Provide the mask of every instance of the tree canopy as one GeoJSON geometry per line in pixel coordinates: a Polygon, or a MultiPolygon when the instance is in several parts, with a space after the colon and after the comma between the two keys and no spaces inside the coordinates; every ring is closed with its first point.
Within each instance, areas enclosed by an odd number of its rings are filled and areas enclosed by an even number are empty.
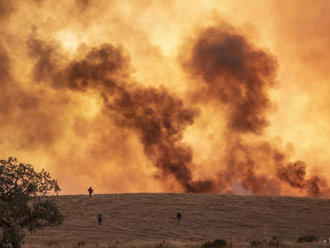
{"type": "Polygon", "coordinates": [[[21,163],[15,158],[10,157],[6,160],[0,160],[0,226],[1,234],[0,247],[9,247],[18,248],[22,245],[25,234],[25,230],[31,231],[53,225],[60,225],[63,221],[63,216],[60,212],[56,204],[56,199],[52,195],[57,195],[60,190],[60,188],[56,180],[51,178],[49,173],[43,169],[39,172],[35,171],[33,167],[29,164],[21,163]]]}

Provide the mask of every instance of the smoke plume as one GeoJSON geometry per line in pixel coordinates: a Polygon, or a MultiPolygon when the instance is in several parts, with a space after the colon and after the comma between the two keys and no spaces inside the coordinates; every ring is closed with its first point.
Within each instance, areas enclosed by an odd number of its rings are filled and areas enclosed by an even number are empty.
{"type": "Polygon", "coordinates": [[[215,100],[218,104],[218,109],[226,112],[227,131],[224,136],[228,150],[224,162],[226,166],[225,173],[220,175],[222,184],[228,184],[238,181],[247,189],[256,194],[263,194],[267,192],[271,194],[281,194],[280,180],[286,182],[289,186],[300,189],[313,196],[321,195],[320,180],[317,176],[307,179],[306,174],[306,164],[302,161],[288,162],[285,154],[265,141],[255,147],[244,141],[246,135],[253,134],[254,138],[250,137],[250,141],[262,137],[263,131],[269,123],[267,115],[271,105],[268,90],[276,84],[277,62],[273,55],[255,47],[242,35],[227,23],[219,26],[209,27],[199,32],[193,43],[188,58],[183,64],[184,69],[195,78],[199,78],[202,85],[194,95],[194,99],[199,99],[200,104],[215,100]],[[263,166],[273,167],[276,173],[267,174],[257,171],[263,166]],[[258,152],[263,158],[258,158],[258,152]]]}
{"type": "Polygon", "coordinates": [[[230,30],[221,30],[224,28],[208,28],[200,33],[193,47],[189,67],[195,76],[201,76],[203,80],[207,83],[207,95],[217,98],[220,102],[224,103],[228,109],[229,122],[228,123],[230,130],[241,132],[252,132],[258,134],[262,133],[262,129],[268,124],[265,114],[270,106],[270,101],[267,95],[267,89],[273,85],[275,81],[276,69],[276,61],[272,56],[261,50],[256,49],[245,40],[241,35],[234,33],[230,30]]]}
{"type": "Polygon", "coordinates": [[[198,115],[198,111],[191,107],[185,107],[182,100],[172,95],[164,88],[139,87],[136,83],[130,83],[129,70],[129,58],[125,56],[123,50],[110,44],[104,44],[97,48],[92,48],[81,60],[69,61],[62,69],[57,66],[56,48],[37,39],[31,39],[28,43],[32,57],[37,59],[33,70],[33,75],[36,82],[46,82],[56,89],[67,89],[84,92],[90,90],[96,91],[104,101],[104,113],[119,127],[132,129],[137,133],[144,148],[145,154],[162,173],[165,178],[173,176],[185,192],[210,192],[214,184],[210,181],[194,181],[191,172],[193,154],[189,146],[181,143],[183,132],[187,126],[193,124],[194,120],[198,115]]]}
{"type": "Polygon", "coordinates": [[[179,1],[129,1],[52,0],[8,1],[0,0],[0,127],[0,153],[2,157],[15,156],[39,168],[45,167],[58,179],[64,194],[83,193],[91,184],[97,193],[124,192],[201,192],[267,195],[329,196],[327,165],[330,161],[327,147],[330,136],[327,74],[328,28],[329,19],[325,10],[329,4],[324,1],[303,4],[295,0],[280,5],[274,0],[260,3],[247,1],[223,1],[221,5],[211,1],[197,1],[190,5],[179,1]]]}

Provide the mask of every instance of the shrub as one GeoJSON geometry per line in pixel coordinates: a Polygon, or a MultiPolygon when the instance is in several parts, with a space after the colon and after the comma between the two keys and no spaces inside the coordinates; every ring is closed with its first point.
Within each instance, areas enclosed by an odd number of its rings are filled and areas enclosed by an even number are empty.
{"type": "Polygon", "coordinates": [[[274,236],[275,237],[271,237],[273,238],[267,242],[269,247],[280,247],[280,239],[279,241],[278,237],[274,236]]]}
{"type": "Polygon", "coordinates": [[[227,241],[225,240],[219,239],[217,239],[212,242],[208,241],[203,244],[202,243],[202,248],[222,248],[227,246],[227,241]]]}
{"type": "Polygon", "coordinates": [[[167,248],[168,246],[168,242],[167,244],[166,240],[162,240],[159,244],[158,248],[167,248]]]}
{"type": "Polygon", "coordinates": [[[258,247],[262,246],[262,241],[258,240],[250,240],[249,243],[251,247],[258,247]]]}
{"type": "Polygon", "coordinates": [[[317,238],[313,235],[307,233],[303,233],[297,240],[297,242],[312,242],[317,241],[317,238]]]}
{"type": "Polygon", "coordinates": [[[77,247],[85,247],[87,243],[84,241],[79,241],[76,246],[77,247]]]}
{"type": "Polygon", "coordinates": [[[280,241],[277,236],[276,238],[275,235],[272,239],[268,240],[267,239],[261,240],[251,240],[249,241],[250,247],[255,247],[253,248],[262,247],[266,247],[275,248],[280,247],[280,241]]]}

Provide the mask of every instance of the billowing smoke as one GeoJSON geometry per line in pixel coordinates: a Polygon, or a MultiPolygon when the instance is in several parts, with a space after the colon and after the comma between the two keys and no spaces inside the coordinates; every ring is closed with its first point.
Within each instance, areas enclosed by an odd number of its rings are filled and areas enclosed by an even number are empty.
{"type": "Polygon", "coordinates": [[[329,196],[325,166],[330,155],[326,149],[330,135],[328,124],[328,76],[325,69],[328,62],[324,57],[327,46],[327,14],[319,12],[327,3],[311,4],[304,8],[298,0],[284,6],[291,15],[282,17],[282,6],[273,1],[245,6],[246,1],[225,1],[221,4],[200,1],[190,5],[179,1],[116,1],[64,0],[55,2],[50,0],[12,1],[0,0],[0,26],[2,34],[0,38],[0,156],[15,156],[38,167],[47,167],[58,179],[65,193],[83,193],[91,184],[98,192],[214,192],[219,193],[240,192],[259,195],[294,195],[329,196]],[[308,35],[301,31],[299,22],[292,21],[291,14],[308,26],[308,35]],[[320,39],[305,43],[316,26],[320,39]],[[309,18],[306,23],[300,17],[300,7],[309,18]],[[270,14],[276,22],[274,26],[269,19],[270,14]]]}
{"type": "Polygon", "coordinates": [[[189,62],[189,69],[197,76],[201,76],[203,80],[207,83],[207,98],[210,95],[226,105],[229,119],[228,123],[230,130],[241,132],[253,132],[259,134],[268,123],[265,113],[271,105],[267,95],[267,89],[274,84],[276,72],[276,60],[270,55],[261,50],[255,48],[245,40],[245,38],[231,30],[222,30],[225,28],[208,28],[200,33],[191,51],[191,58],[189,62]]]}
{"type": "Polygon", "coordinates": [[[56,89],[67,89],[79,91],[85,91],[92,90],[97,91],[104,102],[104,112],[118,127],[133,129],[138,135],[143,145],[145,154],[162,173],[165,178],[173,176],[185,192],[211,192],[214,185],[210,180],[193,181],[191,170],[193,155],[189,146],[181,142],[183,133],[187,126],[193,124],[194,120],[198,115],[198,111],[194,108],[185,106],[182,100],[172,95],[164,88],[141,87],[134,83],[130,83],[129,70],[129,58],[125,56],[122,49],[108,44],[104,44],[87,52],[86,56],[79,60],[70,61],[62,68],[58,68],[56,48],[37,39],[32,39],[28,41],[31,56],[37,59],[33,71],[35,81],[49,83],[56,89]]]}
{"type": "Polygon", "coordinates": [[[268,91],[276,82],[277,62],[273,55],[250,44],[247,39],[232,27],[226,24],[218,26],[206,28],[199,33],[194,41],[188,58],[183,64],[186,71],[201,80],[197,81],[202,84],[194,94],[194,99],[198,99],[201,104],[217,101],[219,110],[225,112],[227,127],[225,137],[227,145],[227,152],[224,162],[226,166],[225,172],[220,175],[220,181],[224,185],[239,181],[245,189],[249,190],[256,194],[281,194],[280,180],[294,188],[298,188],[313,196],[318,196],[322,193],[320,187],[320,181],[319,177],[306,178],[306,164],[302,161],[288,162],[285,153],[280,151],[269,143],[264,141],[256,146],[250,144],[251,140],[258,140],[262,135],[265,128],[268,124],[267,114],[272,105],[268,91]],[[274,171],[269,173],[259,172],[262,167],[273,167],[274,171]],[[245,135],[250,135],[249,142],[244,141],[245,135]]]}

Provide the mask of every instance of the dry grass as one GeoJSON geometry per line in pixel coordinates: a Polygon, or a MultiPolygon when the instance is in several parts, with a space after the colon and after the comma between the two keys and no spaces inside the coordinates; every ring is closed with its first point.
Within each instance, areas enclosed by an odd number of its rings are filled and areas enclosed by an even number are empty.
{"type": "MultiPolygon", "coordinates": [[[[258,240],[271,239],[276,235],[281,241],[281,247],[327,247],[327,244],[321,242],[310,244],[296,242],[297,238],[304,232],[317,236],[321,240],[330,237],[330,200],[292,197],[266,197],[202,194],[113,194],[109,195],[97,195],[92,198],[85,196],[60,196],[57,203],[67,219],[61,227],[51,228],[28,235],[24,248],[59,247],[109,247],[113,248],[130,247],[151,247],[155,248],[178,247],[198,247],[207,240],[213,240],[219,238],[231,241],[234,247],[253,247],[245,240],[258,240]],[[176,219],[176,213],[179,209],[184,217],[179,225],[176,219]],[[103,224],[99,227],[97,220],[97,213],[103,214],[103,224]],[[159,245],[164,239],[164,243],[159,245]]],[[[269,247],[263,245],[258,247],[269,247]]]]}

